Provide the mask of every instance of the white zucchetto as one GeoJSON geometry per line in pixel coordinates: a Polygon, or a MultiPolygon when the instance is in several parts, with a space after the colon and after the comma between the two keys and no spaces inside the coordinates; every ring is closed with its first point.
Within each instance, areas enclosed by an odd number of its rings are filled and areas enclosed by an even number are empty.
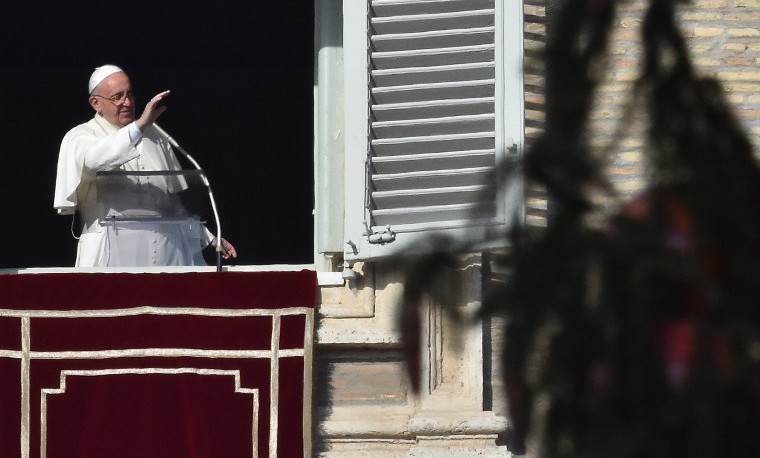
{"type": "Polygon", "coordinates": [[[124,71],[121,68],[114,65],[108,64],[96,68],[90,78],[88,87],[90,95],[98,85],[107,77],[115,73],[124,71]]]}

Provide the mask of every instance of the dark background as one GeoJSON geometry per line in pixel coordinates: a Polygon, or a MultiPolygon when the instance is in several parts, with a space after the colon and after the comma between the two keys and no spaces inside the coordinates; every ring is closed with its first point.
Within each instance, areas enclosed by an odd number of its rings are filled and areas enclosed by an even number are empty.
{"type": "Polygon", "coordinates": [[[87,83],[93,68],[107,62],[121,66],[130,76],[137,98],[138,117],[148,99],[161,90],[172,89],[167,110],[158,121],[206,170],[216,198],[225,237],[235,243],[240,255],[235,264],[312,263],[313,238],[313,127],[312,114],[313,60],[313,1],[288,2],[256,0],[233,2],[106,2],[58,0],[5,4],[0,19],[0,82],[0,130],[2,162],[0,170],[4,215],[2,239],[6,248],[0,256],[0,268],[73,266],[76,243],[70,233],[71,217],[57,216],[52,206],[57,158],[61,139],[70,128],[91,118],[93,113],[87,102],[87,83]]]}

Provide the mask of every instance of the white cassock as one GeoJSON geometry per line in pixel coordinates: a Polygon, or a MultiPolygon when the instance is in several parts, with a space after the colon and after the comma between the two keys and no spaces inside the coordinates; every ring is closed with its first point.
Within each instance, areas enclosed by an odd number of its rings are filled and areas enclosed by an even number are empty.
{"type": "MultiPolygon", "coordinates": [[[[61,214],[72,214],[78,210],[82,223],[75,265],[79,267],[99,267],[112,266],[135,267],[183,265],[205,265],[201,252],[213,237],[206,228],[199,224],[171,224],[136,222],[119,225],[118,231],[107,223],[106,216],[113,216],[114,208],[118,209],[123,202],[106,202],[111,209],[107,214],[103,204],[104,199],[98,199],[98,189],[95,185],[95,173],[100,171],[121,170],[132,172],[167,170],[176,171],[181,167],[168,142],[153,126],[147,128],[140,139],[133,143],[130,137],[130,126],[118,128],[96,113],[93,119],[70,130],[62,140],[58,162],[54,202],[54,208],[61,214]]],[[[187,187],[182,177],[141,177],[142,185],[147,181],[153,189],[161,189],[167,196],[187,187]]],[[[109,199],[120,199],[114,193],[109,199]]],[[[128,199],[129,191],[121,195],[128,199]]]]}

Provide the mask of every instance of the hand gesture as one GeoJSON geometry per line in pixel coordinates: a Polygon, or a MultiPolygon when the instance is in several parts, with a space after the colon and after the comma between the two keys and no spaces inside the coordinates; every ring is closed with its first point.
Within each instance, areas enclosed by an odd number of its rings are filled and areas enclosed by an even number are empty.
{"type": "Polygon", "coordinates": [[[165,100],[170,94],[170,89],[157,94],[149,100],[141,116],[136,121],[137,126],[142,132],[147,127],[153,124],[158,118],[167,108],[165,104],[165,100]]]}

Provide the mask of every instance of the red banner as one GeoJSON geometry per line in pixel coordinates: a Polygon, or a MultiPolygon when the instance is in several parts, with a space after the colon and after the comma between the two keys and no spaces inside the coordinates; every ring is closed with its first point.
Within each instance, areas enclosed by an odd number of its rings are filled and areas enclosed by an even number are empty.
{"type": "Polygon", "coordinates": [[[310,456],[312,346],[317,283],[314,271],[293,272],[241,272],[166,274],[54,274],[0,275],[0,449],[2,457],[40,458],[151,457],[227,457],[310,456]]]}

